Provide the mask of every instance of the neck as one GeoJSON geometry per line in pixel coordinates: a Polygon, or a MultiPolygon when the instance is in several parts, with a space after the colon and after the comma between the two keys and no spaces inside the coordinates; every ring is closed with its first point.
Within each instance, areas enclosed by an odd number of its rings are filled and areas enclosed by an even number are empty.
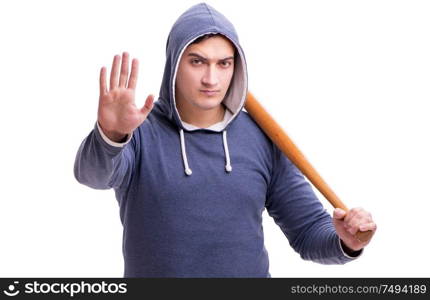
{"type": "Polygon", "coordinates": [[[208,110],[203,110],[190,106],[185,109],[177,102],[177,108],[181,118],[185,122],[201,128],[206,128],[212,125],[222,121],[224,119],[225,109],[226,109],[223,103],[212,109],[208,110]]]}

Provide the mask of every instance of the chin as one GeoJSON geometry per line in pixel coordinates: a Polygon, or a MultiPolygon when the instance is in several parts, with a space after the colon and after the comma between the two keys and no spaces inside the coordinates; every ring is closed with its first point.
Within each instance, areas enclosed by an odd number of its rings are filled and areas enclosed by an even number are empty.
{"type": "Polygon", "coordinates": [[[208,98],[204,97],[206,98],[200,98],[197,102],[196,100],[195,105],[199,107],[201,109],[208,110],[213,109],[217,107],[221,104],[223,99],[221,98],[208,98]]]}

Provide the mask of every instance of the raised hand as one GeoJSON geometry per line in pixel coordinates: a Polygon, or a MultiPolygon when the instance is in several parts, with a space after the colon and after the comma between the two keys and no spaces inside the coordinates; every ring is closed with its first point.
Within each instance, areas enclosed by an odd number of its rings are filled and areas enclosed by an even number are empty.
{"type": "Polygon", "coordinates": [[[132,59],[131,73],[129,77],[129,54],[123,51],[120,73],[119,66],[121,59],[121,55],[115,55],[113,61],[110,78],[110,86],[108,91],[106,83],[106,69],[103,65],[100,72],[100,92],[98,112],[98,122],[105,135],[110,139],[117,142],[122,141],[127,135],[132,133],[147,117],[153,107],[154,95],[149,95],[146,99],[144,106],[141,108],[136,107],[135,102],[135,91],[138,75],[138,59],[132,59]]]}

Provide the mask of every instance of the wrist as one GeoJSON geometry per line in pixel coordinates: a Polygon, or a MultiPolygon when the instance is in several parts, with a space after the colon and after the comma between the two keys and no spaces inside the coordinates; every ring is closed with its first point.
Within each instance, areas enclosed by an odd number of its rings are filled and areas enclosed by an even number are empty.
{"type": "Polygon", "coordinates": [[[126,141],[127,140],[128,134],[123,134],[115,132],[104,132],[107,137],[114,142],[118,143],[122,143],[126,141]]]}
{"type": "Polygon", "coordinates": [[[98,121],[101,130],[102,130],[105,136],[110,140],[117,143],[122,143],[126,141],[129,134],[125,133],[122,133],[114,131],[106,130],[98,121]]]}
{"type": "Polygon", "coordinates": [[[357,256],[361,253],[362,249],[356,250],[354,250],[350,248],[344,243],[342,239],[340,239],[340,243],[343,250],[347,255],[352,256],[352,257],[357,256]]]}
{"type": "Polygon", "coordinates": [[[128,136],[128,134],[114,133],[105,133],[105,134],[108,138],[114,142],[118,143],[122,143],[126,141],[128,136]]]}

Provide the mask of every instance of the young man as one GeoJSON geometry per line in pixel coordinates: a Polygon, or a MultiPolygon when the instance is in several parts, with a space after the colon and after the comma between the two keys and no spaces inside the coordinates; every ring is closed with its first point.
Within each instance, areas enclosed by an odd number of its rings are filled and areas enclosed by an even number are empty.
{"type": "Polygon", "coordinates": [[[247,71],[245,57],[233,25],[221,14],[204,2],[192,7],[180,16],[172,28],[167,41],[167,58],[159,98],[154,104],[151,94],[142,109],[135,107],[134,96],[138,74],[138,61],[134,58],[129,75],[129,55],[115,56],[111,72],[109,90],[106,83],[106,69],[102,67],[100,75],[100,95],[97,124],[81,145],[77,154],[74,171],[76,179],[81,183],[96,189],[114,189],[119,204],[121,220],[124,228],[123,251],[125,266],[124,277],[270,277],[268,256],[264,244],[262,221],[262,213],[266,209],[280,227],[292,246],[304,259],[326,264],[343,264],[360,255],[365,244],[354,238],[356,231],[377,230],[369,213],[361,209],[353,209],[345,217],[345,212],[336,209],[333,220],[322,206],[309,184],[300,172],[278,149],[243,109],[247,91],[247,71]]]}

